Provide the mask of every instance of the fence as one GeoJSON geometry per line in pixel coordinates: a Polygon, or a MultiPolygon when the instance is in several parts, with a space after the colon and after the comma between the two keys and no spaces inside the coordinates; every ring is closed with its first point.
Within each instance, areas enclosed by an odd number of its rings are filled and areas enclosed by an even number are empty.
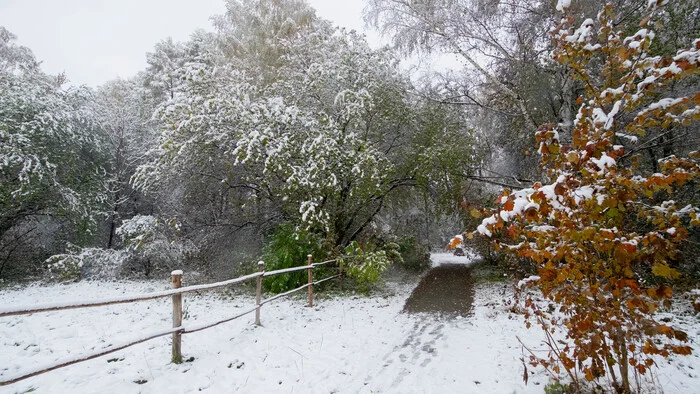
{"type": "Polygon", "coordinates": [[[172,297],[173,313],[172,328],[164,329],[111,346],[106,349],[61,360],[50,366],[43,366],[11,376],[0,382],[0,386],[4,386],[57,369],[112,353],[149,340],[168,335],[172,335],[172,362],[178,363],[182,362],[181,345],[181,335],[197,332],[237,319],[255,311],[255,325],[261,325],[260,312],[263,305],[301,290],[308,289],[308,306],[313,307],[313,286],[335,278],[342,279],[342,270],[336,275],[313,282],[313,270],[317,267],[336,262],[338,260],[330,260],[317,263],[312,263],[312,256],[308,255],[307,265],[266,272],[262,261],[258,263],[258,272],[222,282],[200,285],[181,287],[183,272],[178,270],[171,273],[172,289],[160,292],[90,301],[63,302],[38,305],[30,308],[20,307],[0,308],[0,317],[29,314],[70,309],[85,308],[135,302],[168,297],[172,297]],[[256,290],[255,307],[219,321],[192,326],[183,325],[182,300],[183,294],[215,289],[227,286],[244,283],[252,279],[257,279],[256,290]],[[266,299],[262,301],[262,278],[290,273],[304,270],[308,271],[308,282],[302,286],[266,299]]]}

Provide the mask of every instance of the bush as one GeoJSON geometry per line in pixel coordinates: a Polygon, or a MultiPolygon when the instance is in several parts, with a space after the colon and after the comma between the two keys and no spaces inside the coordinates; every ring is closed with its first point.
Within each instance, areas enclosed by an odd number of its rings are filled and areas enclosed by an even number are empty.
{"type": "Polygon", "coordinates": [[[578,391],[574,388],[567,384],[564,384],[560,382],[553,382],[545,385],[544,390],[545,394],[564,394],[575,393],[578,391]]]}
{"type": "Polygon", "coordinates": [[[190,242],[181,242],[171,231],[178,226],[174,223],[163,223],[160,219],[146,215],[138,215],[130,219],[125,220],[116,232],[122,239],[130,256],[124,263],[121,270],[123,274],[142,273],[148,278],[153,271],[181,269],[186,257],[198,249],[190,242]]]}
{"type": "Polygon", "coordinates": [[[340,261],[340,265],[348,276],[356,281],[358,286],[359,290],[366,293],[380,280],[381,276],[389,267],[392,263],[403,263],[399,250],[399,245],[392,243],[386,244],[383,250],[365,251],[361,248],[357,242],[353,241],[344,250],[344,255],[340,261]]]}
{"type": "Polygon", "coordinates": [[[549,351],[543,358],[531,353],[531,366],[539,365],[556,374],[567,374],[575,388],[583,387],[584,381],[607,385],[616,392],[630,393],[634,382],[659,362],[654,359],[692,353],[687,334],[655,318],[656,311],[671,304],[674,282],[683,275],[676,267],[689,235],[700,229],[700,209],[690,190],[695,191],[700,180],[700,152],[681,149],[654,162],[654,166],[644,167],[634,147],[619,145],[621,141],[645,137],[652,141],[700,120],[700,94],[684,97],[676,87],[682,83],[692,83],[700,68],[700,38],[673,57],[648,56],[656,24],[649,22],[659,1],[649,1],[649,13],[641,23],[645,28],[626,38],[619,28],[613,6],[609,3],[598,15],[598,20],[587,19],[577,29],[568,15],[553,33],[555,44],[553,58],[569,68],[586,89],[578,99],[580,106],[571,131],[572,144],[562,144],[557,126],[550,124],[539,128],[535,136],[549,184],[535,183],[533,187],[514,192],[507,191],[497,200],[500,206],[476,228],[478,232],[490,237],[500,232],[511,241],[495,243],[506,252],[534,263],[538,274],[521,283],[523,287],[535,286],[550,303],[536,303],[531,294],[521,289],[516,293],[526,308],[527,327],[534,321],[544,330],[549,351]],[[567,346],[557,346],[552,333],[565,332],[567,346]]]}
{"type": "Polygon", "coordinates": [[[83,279],[114,279],[120,271],[122,266],[129,258],[129,253],[125,251],[111,250],[107,250],[99,248],[80,248],[69,244],[67,253],[52,256],[46,260],[48,271],[51,279],[62,282],[69,281],[77,281],[83,279]]]}
{"type": "Polygon", "coordinates": [[[430,254],[429,249],[427,246],[416,241],[415,237],[407,237],[399,240],[398,245],[398,251],[400,254],[403,262],[401,265],[406,268],[413,270],[418,270],[418,271],[426,269],[430,267],[430,254]]]}
{"type": "MultiPolygon", "coordinates": [[[[265,270],[269,271],[306,265],[308,254],[314,256],[315,261],[328,255],[321,247],[322,241],[321,237],[303,230],[299,230],[293,225],[288,222],[279,226],[263,249],[261,259],[266,263],[265,270]]],[[[279,293],[293,289],[302,285],[307,282],[307,271],[301,271],[267,278],[263,281],[264,290],[275,293],[279,293]]],[[[323,269],[319,268],[314,272],[318,278],[324,277],[323,269]]]]}

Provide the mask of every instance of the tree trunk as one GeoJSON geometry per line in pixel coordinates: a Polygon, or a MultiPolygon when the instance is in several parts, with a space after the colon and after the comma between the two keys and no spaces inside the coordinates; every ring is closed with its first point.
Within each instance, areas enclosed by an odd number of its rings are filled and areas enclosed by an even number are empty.
{"type": "Polygon", "coordinates": [[[619,361],[619,367],[621,378],[621,387],[619,388],[619,392],[627,394],[631,393],[631,390],[629,378],[629,371],[628,352],[626,344],[626,341],[624,337],[624,333],[619,333],[618,336],[617,344],[619,347],[620,360],[619,361]]]}

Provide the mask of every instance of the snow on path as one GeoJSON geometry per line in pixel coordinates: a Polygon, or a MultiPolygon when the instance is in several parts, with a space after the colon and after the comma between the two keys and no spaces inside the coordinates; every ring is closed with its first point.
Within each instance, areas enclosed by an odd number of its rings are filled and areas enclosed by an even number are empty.
{"type": "MultiPolygon", "coordinates": [[[[262,307],[262,327],[254,327],[252,315],[200,332],[183,336],[183,357],[195,359],[180,365],[170,364],[170,337],[160,338],[93,360],[71,366],[0,388],[0,393],[22,393],[32,390],[37,393],[158,393],[167,392],[318,393],[431,393],[454,392],[485,393],[541,393],[548,377],[539,371],[531,375],[528,386],[522,382],[522,349],[515,336],[536,347],[541,343],[542,335],[537,329],[525,330],[520,316],[511,316],[500,303],[508,289],[502,284],[477,284],[473,315],[468,318],[441,320],[431,315],[410,315],[400,312],[414,284],[388,283],[389,291],[384,296],[331,298],[320,295],[314,308],[306,308],[304,298],[287,298],[262,307]]],[[[171,305],[168,299],[131,304],[0,318],[0,379],[37,365],[106,346],[141,333],[171,326],[171,305]]],[[[84,282],[67,285],[31,286],[24,289],[0,291],[0,304],[7,305],[86,298],[108,297],[167,289],[170,281],[157,282],[84,282]]],[[[209,322],[253,305],[253,296],[227,296],[221,293],[209,292],[196,295],[185,295],[185,323],[209,322]]],[[[663,389],[668,393],[687,393],[700,386],[696,371],[700,370],[696,355],[663,366],[660,376],[669,385],[663,389]]],[[[699,337],[697,326],[691,338],[699,337]]]]}
{"type": "Polygon", "coordinates": [[[436,267],[445,264],[451,264],[470,265],[474,263],[480,259],[480,256],[471,250],[469,249],[464,249],[465,256],[455,256],[452,252],[448,252],[432,253],[430,258],[432,267],[436,267]]]}

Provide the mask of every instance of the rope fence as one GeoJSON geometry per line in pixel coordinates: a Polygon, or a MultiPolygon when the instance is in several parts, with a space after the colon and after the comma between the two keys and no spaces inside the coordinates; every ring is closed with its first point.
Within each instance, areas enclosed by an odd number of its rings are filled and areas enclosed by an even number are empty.
{"type": "Polygon", "coordinates": [[[308,306],[313,307],[313,286],[334,279],[338,278],[342,290],[342,270],[336,275],[313,282],[313,270],[317,267],[337,262],[337,260],[330,260],[317,263],[312,263],[312,256],[308,255],[307,265],[272,271],[264,271],[264,262],[258,262],[258,272],[233,279],[209,284],[181,287],[183,272],[179,270],[173,271],[171,275],[172,290],[98,300],[86,301],[62,302],[42,304],[31,307],[16,307],[0,308],[0,317],[22,315],[71,309],[86,308],[144,301],[167,297],[172,297],[173,313],[173,327],[157,331],[107,348],[60,360],[50,365],[42,365],[26,371],[7,377],[0,377],[0,386],[12,384],[28,378],[81,362],[89,360],[121,350],[134,345],[163,336],[172,335],[172,362],[178,363],[182,362],[181,341],[181,335],[201,331],[242,317],[256,311],[255,324],[261,326],[260,315],[261,307],[265,304],[308,288],[308,306]],[[247,309],[232,316],[215,322],[206,323],[194,326],[183,325],[182,295],[187,293],[211,290],[227,286],[244,283],[252,279],[257,279],[256,290],[256,303],[255,307],[247,309]],[[306,270],[308,274],[308,283],[296,288],[262,300],[262,278],[306,270]]]}

